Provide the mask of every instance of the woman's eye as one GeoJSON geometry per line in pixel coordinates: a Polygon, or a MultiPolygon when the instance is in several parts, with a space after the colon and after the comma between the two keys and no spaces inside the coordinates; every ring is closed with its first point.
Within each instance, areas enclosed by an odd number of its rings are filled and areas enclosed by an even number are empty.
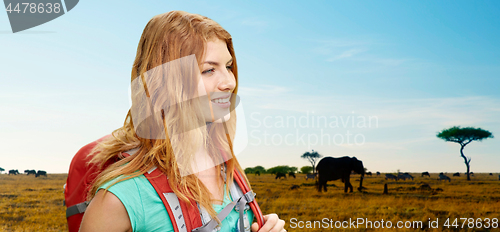
{"type": "Polygon", "coordinates": [[[215,69],[213,68],[211,69],[209,69],[202,72],[202,74],[211,73],[215,71],[215,69]]]}
{"type": "Polygon", "coordinates": [[[229,70],[232,70],[233,68],[232,64],[231,66],[227,66],[225,67],[229,70]]]}

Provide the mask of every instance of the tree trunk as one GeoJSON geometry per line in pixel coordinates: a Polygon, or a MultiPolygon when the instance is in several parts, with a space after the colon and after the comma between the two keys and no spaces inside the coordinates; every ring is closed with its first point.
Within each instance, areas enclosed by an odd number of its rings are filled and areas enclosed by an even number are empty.
{"type": "Polygon", "coordinates": [[[470,181],[470,164],[469,166],[470,160],[467,159],[463,153],[463,148],[464,150],[465,145],[462,145],[460,151],[462,158],[463,158],[466,165],[467,170],[466,175],[467,173],[467,180],[470,181]]]}

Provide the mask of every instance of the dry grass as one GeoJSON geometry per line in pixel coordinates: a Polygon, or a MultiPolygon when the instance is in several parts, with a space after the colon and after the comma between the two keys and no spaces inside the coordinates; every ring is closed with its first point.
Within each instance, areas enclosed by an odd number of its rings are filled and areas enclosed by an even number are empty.
{"type": "Polygon", "coordinates": [[[0,231],[67,231],[65,216],[65,206],[63,206],[64,195],[63,194],[63,186],[66,180],[67,174],[48,174],[48,177],[40,177],[36,178],[32,175],[28,176],[24,175],[12,175],[2,174],[0,177],[0,231]]]}
{"type": "MultiPolygon", "coordinates": [[[[351,181],[354,187],[354,193],[344,193],[343,183],[339,180],[328,182],[328,192],[319,193],[315,188],[313,180],[306,181],[303,175],[297,175],[297,179],[275,180],[273,175],[249,176],[253,188],[256,192],[258,201],[264,213],[276,212],[285,220],[289,231],[338,231],[338,229],[324,228],[318,223],[315,228],[306,229],[290,228],[299,225],[291,223],[290,219],[295,218],[299,221],[321,221],[324,217],[335,221],[346,221],[362,218],[372,221],[391,221],[394,227],[398,221],[422,221],[423,231],[467,231],[464,229],[451,227],[448,229],[443,226],[445,219],[466,218],[500,218],[500,182],[497,175],[478,174],[470,181],[466,181],[465,177],[452,177],[452,182],[436,181],[437,174],[431,174],[432,178],[422,178],[415,174],[411,174],[416,178],[412,181],[387,181],[381,176],[365,177],[363,184],[367,189],[363,192],[355,192],[359,184],[359,175],[353,175],[351,181]],[[428,219],[435,220],[439,217],[439,229],[428,228],[428,219]],[[425,183],[429,184],[433,190],[420,190],[419,187],[425,183]],[[388,183],[389,195],[382,194],[384,183],[388,183]],[[298,190],[288,190],[292,185],[300,185],[298,190]],[[444,191],[435,191],[439,187],[444,191]]],[[[361,224],[357,229],[347,229],[343,231],[386,231],[387,229],[364,228],[361,224]]],[[[475,229],[469,231],[490,231],[495,229],[475,229]]],[[[414,231],[414,229],[402,229],[396,231],[414,231]]]]}
{"type": "MultiPolygon", "coordinates": [[[[255,191],[260,205],[264,213],[274,212],[287,222],[287,231],[332,231],[337,229],[324,228],[308,229],[291,228],[290,218],[295,218],[300,221],[319,221],[325,218],[342,221],[351,219],[364,218],[372,221],[389,220],[394,223],[407,220],[417,221],[423,221],[424,231],[467,231],[463,229],[456,229],[452,227],[448,230],[443,226],[444,220],[464,217],[473,218],[500,218],[500,182],[497,174],[493,176],[478,173],[469,183],[464,177],[452,177],[452,182],[436,181],[437,174],[431,174],[432,178],[425,178],[417,177],[412,181],[386,181],[381,177],[368,177],[364,179],[365,192],[343,193],[343,184],[339,181],[329,182],[328,192],[318,193],[315,188],[313,180],[306,181],[303,175],[297,175],[297,179],[275,180],[273,175],[263,175],[259,176],[249,175],[250,180],[255,191]],[[427,229],[428,218],[434,219],[439,218],[439,229],[427,229]],[[421,190],[417,188],[423,183],[428,183],[434,191],[421,190]],[[384,183],[388,183],[389,195],[382,195],[384,183]],[[300,185],[298,190],[288,190],[292,185],[300,185]],[[441,187],[441,193],[434,190],[441,187]]],[[[37,178],[25,175],[11,176],[3,174],[0,178],[0,231],[66,231],[65,208],[62,204],[64,198],[62,188],[66,178],[66,174],[50,174],[46,177],[37,178]]],[[[376,229],[358,228],[353,231],[384,231],[387,229],[376,229]]],[[[351,180],[356,189],[358,176],[354,175],[351,180]]],[[[469,231],[493,231],[483,228],[469,231]]],[[[397,229],[397,231],[413,231],[413,229],[397,229]]]]}

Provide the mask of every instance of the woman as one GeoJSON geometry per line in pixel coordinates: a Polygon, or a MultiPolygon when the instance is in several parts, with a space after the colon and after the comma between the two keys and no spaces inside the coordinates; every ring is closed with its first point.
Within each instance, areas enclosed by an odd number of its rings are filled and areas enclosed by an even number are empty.
{"type": "MultiPolygon", "coordinates": [[[[220,25],[204,16],[178,11],[172,11],[152,18],[146,26],[140,40],[132,71],[132,106],[127,116],[123,127],[118,129],[96,146],[92,153],[93,157],[92,162],[103,165],[111,160],[121,159],[104,170],[97,178],[89,194],[92,200],[85,213],[79,231],[173,231],[172,222],[167,220],[169,215],[154,189],[144,176],[148,171],[157,169],[167,176],[169,185],[180,201],[193,200],[213,218],[231,201],[228,193],[236,170],[243,174],[244,180],[248,182],[236,158],[232,156],[232,145],[236,124],[236,116],[234,109],[237,99],[238,80],[236,60],[231,37],[220,25]],[[122,153],[131,150],[135,151],[133,155],[123,158],[122,153]]],[[[252,223],[251,230],[262,232],[268,231],[277,232],[285,231],[284,222],[275,214],[264,215],[264,225],[259,229],[257,223],[252,223]]],[[[221,224],[221,231],[237,231],[238,213],[233,209],[221,224]]],[[[250,219],[254,216],[251,211],[245,211],[250,219]]]]}

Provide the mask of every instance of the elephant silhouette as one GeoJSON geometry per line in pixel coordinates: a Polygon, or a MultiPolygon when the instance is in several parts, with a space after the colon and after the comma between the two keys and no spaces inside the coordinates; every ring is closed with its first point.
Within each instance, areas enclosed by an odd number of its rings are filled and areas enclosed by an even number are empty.
{"type": "Polygon", "coordinates": [[[353,192],[353,187],[350,182],[350,175],[353,170],[356,173],[361,174],[360,183],[358,190],[361,191],[362,189],[362,183],[364,175],[365,175],[363,163],[355,157],[349,157],[346,156],[338,158],[330,157],[326,157],[320,160],[316,168],[318,175],[318,189],[321,193],[322,187],[326,193],[327,189],[327,181],[336,180],[341,179],[345,185],[344,192],[347,192],[348,188],[353,192]]]}

